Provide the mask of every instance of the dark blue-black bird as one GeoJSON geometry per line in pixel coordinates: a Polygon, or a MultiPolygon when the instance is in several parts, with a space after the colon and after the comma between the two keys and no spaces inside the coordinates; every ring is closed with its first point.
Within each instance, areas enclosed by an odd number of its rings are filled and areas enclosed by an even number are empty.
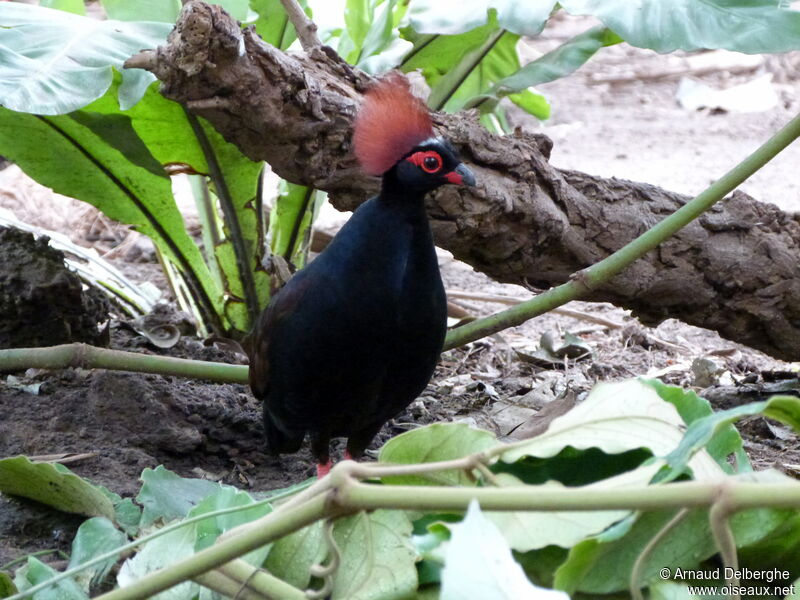
{"type": "Polygon", "coordinates": [[[250,384],[254,395],[262,401],[268,450],[275,454],[296,452],[308,433],[320,478],[330,470],[329,443],[333,437],[347,437],[347,457],[358,458],[385,422],[409,405],[428,384],[442,349],[446,327],[446,300],[424,203],[424,194],[446,183],[474,185],[474,177],[448,142],[434,134],[428,110],[411,92],[406,78],[396,72],[383,78],[366,93],[355,122],[354,147],[356,158],[367,173],[382,177],[381,193],[360,206],[323,252],[299,272],[274,296],[253,330],[250,364],[250,384]]]}

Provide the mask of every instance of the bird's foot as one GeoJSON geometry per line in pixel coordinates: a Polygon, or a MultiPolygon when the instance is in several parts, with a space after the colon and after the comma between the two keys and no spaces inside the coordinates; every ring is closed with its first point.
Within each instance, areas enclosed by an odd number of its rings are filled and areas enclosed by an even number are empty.
{"type": "Polygon", "coordinates": [[[318,463],[316,468],[317,470],[317,479],[321,479],[327,475],[330,471],[332,467],[332,462],[329,458],[325,463],[318,463]]]}

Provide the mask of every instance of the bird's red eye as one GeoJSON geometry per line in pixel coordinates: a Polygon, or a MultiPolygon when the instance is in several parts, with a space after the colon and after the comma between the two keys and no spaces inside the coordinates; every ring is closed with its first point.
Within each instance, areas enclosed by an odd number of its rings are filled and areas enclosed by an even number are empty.
{"type": "Polygon", "coordinates": [[[442,167],[442,158],[436,151],[420,151],[409,156],[407,160],[419,167],[424,171],[428,173],[437,173],[442,167]]]}

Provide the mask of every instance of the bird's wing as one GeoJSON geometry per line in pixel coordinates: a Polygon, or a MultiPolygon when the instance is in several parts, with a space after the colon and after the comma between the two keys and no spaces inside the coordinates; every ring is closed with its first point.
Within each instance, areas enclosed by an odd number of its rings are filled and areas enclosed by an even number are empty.
{"type": "Polygon", "coordinates": [[[309,287],[310,279],[303,277],[295,276],[273,297],[269,305],[259,318],[255,327],[250,354],[249,379],[251,389],[255,397],[262,399],[268,394],[270,385],[270,366],[269,355],[272,338],[271,332],[285,318],[293,312],[309,287]]]}

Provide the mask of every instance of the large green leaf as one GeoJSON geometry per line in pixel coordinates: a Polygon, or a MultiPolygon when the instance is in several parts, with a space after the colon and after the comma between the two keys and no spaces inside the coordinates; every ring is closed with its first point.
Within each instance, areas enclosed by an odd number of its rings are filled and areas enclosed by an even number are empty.
{"type": "MultiPolygon", "coordinates": [[[[186,232],[182,217],[173,199],[170,180],[166,175],[153,172],[154,160],[145,146],[125,143],[136,137],[128,116],[113,114],[95,114],[90,110],[77,114],[47,117],[18,113],[0,108],[0,154],[9,157],[34,179],[62,194],[88,202],[113,219],[132,226],[149,237],[177,266],[201,302],[210,319],[221,312],[222,293],[215,284],[197,246],[186,232]],[[107,134],[109,127],[121,137],[112,140],[107,134]]],[[[215,329],[223,329],[222,324],[211,322],[215,329]]]]}
{"type": "Polygon", "coordinates": [[[0,6],[0,104],[15,111],[48,115],[64,114],[80,108],[103,95],[112,83],[114,67],[123,71],[123,82],[119,89],[119,102],[124,109],[134,104],[154,78],[149,72],[139,69],[122,69],[123,61],[144,48],[154,48],[165,40],[172,26],[164,23],[129,23],[110,20],[102,21],[57,10],[17,2],[3,2],[0,6]]]}
{"type": "Polygon", "coordinates": [[[514,559],[508,545],[497,527],[482,514],[477,502],[472,500],[463,522],[452,526],[452,536],[446,551],[445,564],[442,574],[441,600],[519,600],[524,598],[547,600],[568,600],[568,596],[562,592],[538,588],[528,581],[523,569],[514,559]]]}
{"type": "MultiPolygon", "coordinates": [[[[14,582],[19,590],[21,592],[47,581],[59,574],[56,570],[42,562],[33,556],[29,556],[26,565],[16,573],[14,582]]],[[[83,591],[77,583],[70,579],[66,579],[46,588],[35,594],[34,600],[88,600],[88,596],[83,591]]]]}
{"type": "Polygon", "coordinates": [[[311,226],[323,198],[324,194],[309,187],[281,181],[279,185],[279,194],[274,203],[269,220],[269,236],[271,253],[280,256],[297,268],[302,268],[305,264],[309,247],[311,226]]]}
{"type": "Polygon", "coordinates": [[[89,516],[102,516],[110,519],[114,519],[114,508],[111,502],[99,488],[74,474],[62,465],[47,463],[34,463],[24,455],[10,458],[0,459],[0,493],[16,495],[32,499],[62,511],[89,516]]]}
{"type": "Polygon", "coordinates": [[[324,541],[321,520],[278,540],[271,547],[264,566],[267,570],[288,583],[302,589],[308,588],[311,577],[310,570],[312,566],[319,563],[325,558],[326,548],[324,541]]]}
{"type": "Polygon", "coordinates": [[[418,586],[415,564],[416,556],[410,541],[412,525],[404,511],[377,510],[372,512],[365,512],[337,521],[334,530],[334,537],[341,552],[341,562],[335,577],[332,600],[399,600],[407,598],[418,586]]]}
{"type": "MultiPolygon", "coordinates": [[[[396,464],[413,464],[451,460],[461,458],[470,454],[477,453],[497,445],[496,437],[489,432],[472,428],[464,424],[438,423],[404,433],[391,439],[380,450],[379,461],[396,464]]],[[[463,471],[443,471],[429,478],[421,476],[394,476],[383,479],[387,483],[406,485],[431,485],[435,484],[454,485],[467,485],[473,483],[463,471]]]]}
{"type": "Polygon", "coordinates": [[[672,478],[682,473],[687,463],[695,453],[709,445],[711,441],[732,428],[731,424],[746,416],[761,414],[788,424],[796,430],[800,430],[800,399],[792,396],[775,396],[766,401],[750,403],[714,413],[693,422],[688,429],[680,445],[667,457],[668,463],[672,470],[672,478]]]}
{"type": "Polygon", "coordinates": [[[85,8],[83,0],[41,0],[39,5],[46,8],[50,8],[64,11],[79,15],[85,15],[85,8]]]}
{"type": "MultiPolygon", "coordinates": [[[[208,262],[219,267],[218,278],[212,278],[218,288],[221,283],[225,293],[224,304],[219,309],[233,328],[241,333],[249,330],[258,311],[267,303],[269,295],[269,280],[261,265],[264,245],[263,232],[257,195],[259,176],[263,167],[262,163],[249,160],[236,146],[227,142],[206,121],[191,116],[178,104],[162,97],[153,84],[138,104],[124,114],[129,119],[135,134],[157,163],[204,175],[216,195],[217,202],[210,202],[211,210],[216,211],[217,205],[221,206],[225,217],[222,222],[222,230],[204,239],[214,241],[214,248],[206,248],[206,253],[213,251],[213,259],[208,262]]],[[[86,108],[109,115],[117,114],[117,108],[107,95],[86,108]]],[[[207,218],[206,227],[216,228],[219,222],[207,218]]],[[[204,273],[209,270],[204,264],[204,273]]]]}
{"type": "MultiPolygon", "coordinates": [[[[569,548],[587,537],[600,533],[614,523],[628,516],[633,511],[623,510],[600,511],[526,512],[487,512],[485,516],[498,527],[513,550],[523,552],[553,545],[569,548]]],[[[622,489],[626,487],[647,485],[664,463],[659,461],[620,475],[581,487],[589,498],[594,490],[622,489]]],[[[521,481],[509,475],[502,474],[497,475],[498,481],[502,487],[523,485],[521,481]]],[[[550,483],[548,487],[563,487],[559,484],[550,483]]]]}
{"type": "Polygon", "coordinates": [[[154,469],[145,469],[140,476],[143,484],[136,501],[143,506],[142,525],[148,525],[160,519],[166,522],[172,520],[185,517],[193,507],[200,503],[204,499],[222,490],[221,484],[204,479],[184,478],[168,470],[161,465],[154,469]]]}
{"type": "MultiPolygon", "coordinates": [[[[564,415],[553,420],[544,433],[532,439],[511,444],[501,457],[506,462],[514,462],[525,456],[551,457],[557,454],[567,446],[582,449],[596,447],[607,453],[616,454],[639,448],[648,448],[657,456],[665,456],[674,450],[683,440],[685,423],[673,405],[661,399],[653,388],[638,380],[629,380],[617,383],[600,383],[593,388],[586,400],[564,415]]],[[[701,450],[690,460],[689,465],[698,479],[719,479],[724,472],[705,450],[701,450]]]]}
{"type": "MultiPolygon", "coordinates": [[[[690,426],[679,447],[673,453],[668,461],[672,467],[682,469],[686,466],[685,461],[675,462],[676,453],[682,452],[681,448],[687,446],[687,437],[690,430],[697,429],[696,421],[709,419],[715,414],[709,402],[699,396],[692,390],[685,390],[677,386],[668,385],[658,380],[640,379],[645,383],[653,387],[662,399],[673,404],[686,424],[690,426]]],[[[691,454],[702,446],[710,454],[727,473],[746,472],[752,470],[747,456],[744,451],[742,438],[734,426],[730,423],[714,426],[714,431],[699,445],[692,449],[691,454]],[[732,455],[736,460],[736,471],[731,465],[729,461],[732,455]]],[[[688,460],[689,454],[684,456],[688,460]]]]}
{"type": "MultiPolygon", "coordinates": [[[[455,35],[420,35],[408,29],[404,30],[404,35],[414,43],[414,49],[406,56],[400,68],[405,71],[420,70],[431,88],[428,104],[434,109],[452,112],[476,104],[478,99],[485,96],[497,82],[512,75],[520,69],[519,57],[516,48],[520,36],[501,28],[493,12],[487,23],[468,32],[455,35]]],[[[526,90],[517,98],[522,107],[541,117],[547,115],[546,103],[542,97],[526,90]],[[538,102],[531,102],[534,96],[538,102]]],[[[496,102],[486,108],[494,110],[496,102]]]]}
{"type": "Polygon", "coordinates": [[[371,23],[359,51],[357,66],[368,73],[375,74],[384,72],[397,66],[412,47],[410,42],[401,38],[397,26],[399,14],[405,9],[405,5],[394,0],[379,0],[373,3],[371,23]]]}
{"type": "MultiPolygon", "coordinates": [[[[72,543],[71,553],[68,568],[73,568],[78,566],[127,543],[127,536],[114,526],[112,522],[102,517],[96,517],[83,522],[78,530],[72,543]]],[[[88,592],[91,582],[92,586],[102,580],[116,563],[117,558],[111,558],[101,563],[80,572],[75,578],[85,582],[84,589],[88,592]]]]}
{"type": "MultiPolygon", "coordinates": [[[[572,593],[576,591],[599,594],[610,593],[627,589],[633,564],[649,541],[676,515],[674,510],[647,512],[635,519],[625,521],[596,537],[577,544],[570,552],[568,558],[556,571],[556,587],[572,593]]],[[[662,538],[644,565],[642,573],[642,584],[660,581],[660,571],[664,568],[695,568],[718,551],[709,526],[708,509],[694,509],[662,538]]],[[[745,549],[769,539],[787,523],[798,519],[796,512],[791,510],[755,509],[736,513],[730,520],[737,547],[745,549]]],[[[731,481],[775,483],[789,483],[789,478],[773,471],[764,471],[757,473],[748,473],[729,477],[731,481]]],[[[781,564],[782,556],[775,556],[777,560],[764,567],[778,567],[796,570],[799,565],[797,561],[781,564]]]]}
{"type": "Polygon", "coordinates": [[[182,6],[180,0],[139,0],[132,2],[128,0],[100,0],[109,18],[124,21],[148,21],[163,22],[171,24],[175,22],[182,6]]]}
{"type": "Polygon", "coordinates": [[[415,0],[411,5],[409,16],[412,28],[421,33],[460,34],[487,24],[489,10],[496,9],[500,27],[521,35],[535,36],[541,31],[555,4],[555,0],[531,0],[523,2],[516,0],[415,0]]]}
{"type": "Polygon", "coordinates": [[[560,5],[571,14],[593,15],[632,45],[655,50],[662,53],[678,50],[690,50],[706,48],[720,48],[748,53],[786,52],[800,48],[800,13],[787,7],[789,3],[779,0],[561,0],[560,5]]]}
{"type": "MultiPolygon", "coordinates": [[[[117,582],[120,587],[124,587],[147,575],[188,557],[195,553],[198,523],[193,523],[168,532],[148,542],[132,557],[126,560],[122,565],[117,575],[117,582]]],[[[161,593],[150,597],[155,600],[182,600],[194,598],[200,588],[197,583],[186,581],[161,593]]]]}
{"type": "MultiPolygon", "coordinates": [[[[553,81],[570,74],[579,68],[601,48],[621,42],[621,38],[606,28],[598,26],[576,36],[535,60],[527,64],[510,75],[501,78],[484,94],[478,95],[468,103],[468,107],[479,107],[482,111],[493,110],[498,101],[503,97],[512,94],[523,93],[530,87],[553,81]]],[[[533,99],[513,95],[511,100],[532,113],[532,109],[527,109],[527,103],[533,99]]]]}

